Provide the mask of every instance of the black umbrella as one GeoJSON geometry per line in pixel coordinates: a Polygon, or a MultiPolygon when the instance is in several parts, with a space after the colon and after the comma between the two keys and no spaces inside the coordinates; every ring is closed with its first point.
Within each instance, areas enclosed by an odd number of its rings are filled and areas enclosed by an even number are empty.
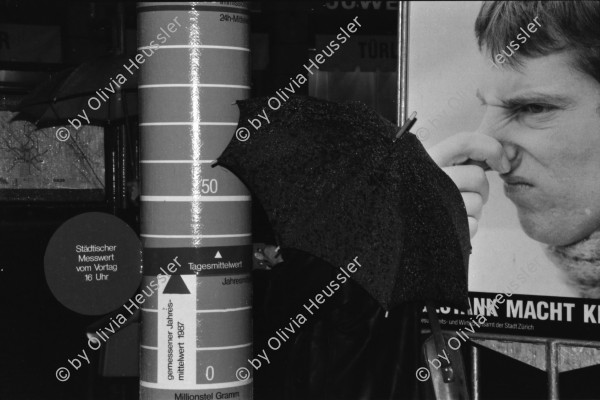
{"type": "Polygon", "coordinates": [[[82,124],[97,125],[101,126],[118,123],[128,116],[137,114],[137,74],[132,75],[123,66],[132,63],[124,56],[105,56],[85,63],[77,67],[58,72],[53,75],[22,100],[17,108],[18,113],[12,120],[27,120],[33,122],[39,128],[69,124],[68,119],[78,118],[82,124]]]}
{"type": "Polygon", "coordinates": [[[346,272],[388,310],[402,302],[415,301],[428,301],[467,309],[467,271],[470,244],[467,214],[459,191],[450,179],[434,162],[414,135],[406,134],[397,140],[393,140],[398,128],[365,105],[357,102],[339,104],[306,97],[292,97],[276,111],[269,108],[266,98],[239,101],[240,119],[238,127],[253,132],[245,142],[234,137],[215,164],[224,166],[240,178],[263,207],[277,237],[285,259],[287,249],[297,249],[314,255],[346,272]],[[348,273],[348,265],[351,261],[361,265],[355,273],[348,273]],[[262,127],[255,131],[248,119],[262,121],[262,127]]]}

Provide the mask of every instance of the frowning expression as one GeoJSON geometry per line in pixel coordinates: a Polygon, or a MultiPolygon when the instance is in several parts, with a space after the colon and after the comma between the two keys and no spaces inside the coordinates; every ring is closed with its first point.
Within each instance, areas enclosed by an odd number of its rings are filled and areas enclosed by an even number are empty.
{"type": "Polygon", "coordinates": [[[506,66],[491,68],[479,89],[478,96],[487,109],[478,131],[495,138],[501,143],[511,162],[511,172],[500,175],[505,183],[505,193],[516,206],[521,225],[529,236],[540,242],[557,245],[564,245],[576,242],[584,238],[600,227],[600,84],[590,76],[574,68],[572,52],[563,52],[535,58],[524,58],[522,67],[516,69],[506,66]]]}

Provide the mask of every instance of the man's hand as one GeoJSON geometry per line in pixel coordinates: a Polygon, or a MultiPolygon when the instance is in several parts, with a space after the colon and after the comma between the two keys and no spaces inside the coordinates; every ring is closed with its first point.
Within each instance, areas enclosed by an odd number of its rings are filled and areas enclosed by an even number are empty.
{"type": "Polygon", "coordinates": [[[272,267],[284,261],[279,251],[280,250],[279,246],[269,245],[264,246],[264,250],[255,252],[254,255],[259,261],[261,265],[267,265],[268,267],[272,267]]]}
{"type": "Polygon", "coordinates": [[[500,142],[488,136],[472,132],[464,132],[452,136],[429,149],[428,152],[437,165],[451,178],[460,191],[467,211],[471,239],[478,230],[478,222],[481,216],[483,205],[487,202],[489,193],[489,182],[481,165],[485,165],[501,173],[507,173],[511,170],[510,162],[500,142]],[[472,161],[475,165],[469,165],[472,161]]]}

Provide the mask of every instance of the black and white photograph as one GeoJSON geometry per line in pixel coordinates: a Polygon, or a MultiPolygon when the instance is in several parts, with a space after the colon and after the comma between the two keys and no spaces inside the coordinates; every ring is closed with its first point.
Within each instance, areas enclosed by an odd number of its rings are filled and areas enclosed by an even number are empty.
{"type": "Polygon", "coordinates": [[[417,400],[600,400],[600,1],[327,1],[157,2],[0,0],[0,290],[3,300],[0,351],[0,400],[417,400]]]}

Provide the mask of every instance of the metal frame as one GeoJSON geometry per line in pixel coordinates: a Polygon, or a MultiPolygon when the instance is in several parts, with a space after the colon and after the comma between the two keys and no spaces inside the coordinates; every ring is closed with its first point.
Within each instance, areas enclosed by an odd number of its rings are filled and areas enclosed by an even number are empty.
{"type": "MultiPolygon", "coordinates": [[[[559,355],[561,347],[590,348],[594,348],[600,350],[600,341],[534,337],[504,334],[484,333],[475,333],[469,333],[469,343],[471,347],[470,355],[471,375],[470,387],[473,400],[481,400],[480,386],[481,374],[479,362],[479,350],[477,340],[491,340],[518,343],[544,344],[546,348],[546,356],[545,369],[547,373],[548,383],[548,400],[559,400],[559,355]]],[[[444,334],[452,335],[456,332],[452,330],[442,330],[444,334]]],[[[429,334],[432,332],[428,329],[422,329],[421,334],[429,334]]]]}
{"type": "MultiPolygon", "coordinates": [[[[576,347],[580,348],[585,347],[600,349],[600,341],[577,340],[553,338],[546,338],[522,336],[502,334],[482,333],[469,333],[470,338],[484,340],[492,340],[523,343],[544,344],[546,348],[546,357],[545,368],[547,373],[548,383],[548,400],[559,400],[559,352],[561,347],[576,347]]],[[[480,400],[480,388],[479,383],[480,379],[479,360],[479,350],[472,342],[471,358],[472,374],[471,385],[473,400],[480,400]]],[[[446,332],[451,333],[451,331],[446,332]]]]}
{"type": "Polygon", "coordinates": [[[398,65],[397,69],[398,73],[397,80],[397,123],[400,127],[404,122],[408,115],[408,66],[409,36],[409,1],[402,1],[398,10],[398,29],[397,33],[399,38],[398,43],[398,65]]]}

